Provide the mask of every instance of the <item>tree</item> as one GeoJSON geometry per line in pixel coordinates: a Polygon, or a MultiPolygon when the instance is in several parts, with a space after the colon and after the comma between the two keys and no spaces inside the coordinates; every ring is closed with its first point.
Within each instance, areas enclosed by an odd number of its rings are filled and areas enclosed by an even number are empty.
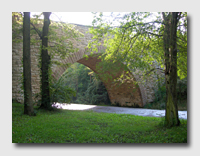
{"type": "MultiPolygon", "coordinates": [[[[107,18],[101,13],[94,18],[94,24],[97,26],[91,28],[90,31],[94,36],[92,41],[87,46],[92,50],[96,50],[96,47],[102,44],[106,47],[106,51],[101,57],[103,60],[103,66],[107,66],[109,68],[108,64],[113,64],[118,61],[123,62],[131,71],[136,71],[136,69],[140,69],[141,73],[140,77],[144,77],[153,71],[158,70],[165,73],[166,91],[166,126],[173,126],[181,124],[178,118],[177,99],[176,87],[177,79],[177,69],[179,75],[183,78],[187,76],[187,54],[187,13],[162,13],[162,17],[160,13],[155,17],[155,14],[149,13],[132,12],[132,13],[125,14],[122,16],[113,16],[113,23],[104,22],[107,18]],[[117,22],[120,23],[118,27],[112,24],[117,22]]],[[[103,74],[106,71],[102,71],[103,74]]]]}
{"type": "Polygon", "coordinates": [[[30,50],[30,12],[24,12],[23,29],[23,77],[24,95],[24,114],[33,115],[34,115],[33,105],[32,100],[32,96],[31,79],[31,67],[30,50]]]}
{"type": "Polygon", "coordinates": [[[165,117],[166,119],[166,123],[168,126],[179,125],[180,121],[178,117],[177,95],[176,87],[177,85],[177,25],[180,18],[181,13],[173,12],[171,12],[167,14],[163,12],[162,14],[163,16],[164,30],[163,39],[164,45],[165,65],[165,71],[166,91],[166,113],[165,117]]]}
{"type": "MultiPolygon", "coordinates": [[[[51,74],[51,68],[52,64],[59,66],[66,66],[66,64],[61,64],[60,62],[52,61],[55,55],[61,58],[61,59],[65,59],[67,57],[71,54],[78,51],[78,49],[73,46],[73,41],[78,41],[79,37],[81,37],[84,35],[75,29],[75,25],[70,24],[61,22],[57,22],[51,21],[51,25],[50,22],[49,17],[51,13],[46,12],[48,13],[42,13],[39,15],[35,15],[33,19],[32,17],[30,20],[31,27],[30,32],[30,44],[33,45],[40,43],[41,47],[41,57],[39,58],[40,62],[39,64],[41,71],[41,81],[44,84],[40,86],[41,91],[38,97],[40,98],[43,97],[41,108],[47,109],[51,109],[51,104],[56,101],[51,99],[51,98],[55,92],[55,85],[61,82],[55,82],[51,74]],[[57,30],[63,34],[63,36],[61,36],[57,35],[57,30]],[[44,15],[45,19],[42,21],[40,18],[42,14],[44,15]],[[43,56],[43,60],[42,62],[42,58],[43,56]]],[[[22,13],[12,13],[13,22],[12,27],[12,40],[17,43],[22,42],[21,37],[22,32],[23,32],[21,19],[22,15],[22,13]]],[[[71,94],[71,92],[68,93],[71,94]]]]}
{"type": "Polygon", "coordinates": [[[43,12],[44,18],[44,22],[42,34],[42,48],[41,55],[42,63],[41,68],[42,74],[42,78],[41,82],[42,86],[42,95],[41,104],[40,108],[48,109],[48,110],[52,108],[50,103],[50,99],[49,82],[49,73],[50,57],[48,54],[48,49],[47,51],[48,45],[48,36],[50,21],[49,16],[50,18],[51,12],[43,12]]]}
{"type": "MultiPolygon", "coordinates": [[[[54,63],[59,66],[69,66],[66,64],[62,64],[59,62],[53,62],[52,60],[55,55],[59,56],[61,59],[65,59],[70,54],[77,51],[78,49],[73,47],[72,39],[74,40],[78,40],[78,38],[83,35],[78,31],[74,29],[74,26],[67,24],[59,22],[50,22],[50,18],[51,12],[43,12],[44,17],[43,28],[41,31],[39,27],[34,26],[41,22],[40,21],[39,16],[36,15],[36,19],[32,19],[32,23],[31,24],[33,28],[34,32],[36,32],[41,40],[42,40],[41,51],[41,104],[40,108],[46,109],[48,110],[52,109],[52,104],[55,102],[55,96],[59,96],[59,94],[65,95],[64,101],[65,99],[69,100],[68,95],[64,94],[65,93],[60,90],[58,91],[60,92],[55,94],[55,90],[59,89],[56,87],[60,85],[60,81],[56,82],[52,80],[51,73],[51,65],[54,63]],[[66,35],[60,36],[56,34],[58,33],[54,30],[59,28],[60,27],[62,31],[66,35]],[[51,97],[54,97],[54,98],[51,99],[51,97]],[[51,25],[49,24],[52,23],[51,25]]],[[[62,88],[69,94],[69,96],[76,94],[73,91],[68,88],[64,87],[66,88],[62,88]]],[[[38,41],[33,39],[32,42],[34,43],[38,41]]]]}

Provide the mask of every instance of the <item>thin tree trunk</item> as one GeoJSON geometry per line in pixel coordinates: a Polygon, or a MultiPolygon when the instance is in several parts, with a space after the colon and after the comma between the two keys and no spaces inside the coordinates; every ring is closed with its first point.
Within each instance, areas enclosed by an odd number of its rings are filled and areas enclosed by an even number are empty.
{"type": "Polygon", "coordinates": [[[23,29],[23,76],[24,94],[24,114],[33,115],[34,115],[33,105],[32,100],[32,96],[31,79],[31,66],[30,49],[30,12],[24,12],[23,29]]]}
{"type": "Polygon", "coordinates": [[[42,36],[42,53],[41,51],[42,65],[41,69],[42,71],[42,100],[40,108],[43,108],[48,110],[51,109],[50,100],[49,83],[49,77],[48,73],[50,61],[50,56],[48,54],[48,49],[47,51],[48,45],[48,34],[50,22],[50,19],[49,19],[51,12],[45,12],[43,13],[44,17],[44,22],[42,36]]]}
{"type": "Polygon", "coordinates": [[[177,82],[177,42],[176,44],[177,33],[178,13],[173,12],[173,13],[170,12],[166,17],[164,13],[163,12],[164,24],[164,34],[163,38],[164,42],[165,62],[165,71],[166,91],[166,116],[165,114],[166,125],[170,127],[180,125],[180,121],[178,115],[177,96],[176,88],[177,82]]]}

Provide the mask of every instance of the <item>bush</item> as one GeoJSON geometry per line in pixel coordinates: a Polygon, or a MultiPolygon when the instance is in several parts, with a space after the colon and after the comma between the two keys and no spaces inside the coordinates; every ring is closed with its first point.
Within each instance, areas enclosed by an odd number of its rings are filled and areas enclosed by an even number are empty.
{"type": "Polygon", "coordinates": [[[182,80],[178,78],[177,83],[177,96],[178,100],[183,100],[187,99],[187,77],[183,79],[182,80]]]}
{"type": "MultiPolygon", "coordinates": [[[[153,109],[165,109],[166,92],[166,88],[165,83],[162,85],[159,84],[158,90],[155,90],[155,98],[154,102],[150,103],[145,105],[144,108],[153,109]]],[[[184,110],[187,109],[187,76],[186,78],[181,80],[178,76],[177,83],[177,94],[178,106],[179,108],[184,110]]]]}
{"type": "Polygon", "coordinates": [[[60,80],[57,80],[59,81],[51,85],[51,101],[52,103],[56,102],[63,103],[69,103],[72,97],[75,96],[76,96],[76,91],[75,91],[67,86],[63,84],[65,83],[62,80],[61,78],[60,80]]]}
{"type": "Polygon", "coordinates": [[[166,89],[165,84],[163,85],[158,88],[159,89],[155,91],[155,101],[162,101],[166,99],[166,89]]]}

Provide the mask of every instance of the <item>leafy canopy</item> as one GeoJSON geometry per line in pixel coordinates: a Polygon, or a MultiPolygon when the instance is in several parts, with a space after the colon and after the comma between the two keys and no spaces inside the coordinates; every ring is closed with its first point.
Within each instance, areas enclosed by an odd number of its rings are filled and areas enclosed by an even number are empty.
{"type": "MultiPolygon", "coordinates": [[[[118,15],[111,13],[111,16],[104,16],[103,13],[94,13],[93,27],[89,31],[94,35],[92,41],[88,45],[92,52],[97,50],[97,46],[102,45],[106,47],[106,51],[101,57],[104,61],[104,65],[112,63],[119,61],[123,62],[127,67],[133,71],[139,69],[143,71],[143,75],[154,69],[158,68],[162,70],[164,69],[164,61],[163,38],[163,29],[164,27],[163,20],[160,13],[140,12],[133,12],[129,13],[123,13],[118,15]]],[[[182,79],[187,76],[187,13],[182,13],[178,25],[177,30],[177,39],[178,61],[177,65],[178,71],[178,76],[182,79]]]]}

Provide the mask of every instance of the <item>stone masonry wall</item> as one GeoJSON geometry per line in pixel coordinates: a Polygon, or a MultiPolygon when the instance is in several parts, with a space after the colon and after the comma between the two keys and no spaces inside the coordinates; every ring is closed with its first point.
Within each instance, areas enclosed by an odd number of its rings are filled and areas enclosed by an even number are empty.
{"type": "MultiPolygon", "coordinates": [[[[133,106],[136,104],[142,107],[147,103],[153,101],[154,97],[154,92],[155,82],[147,80],[145,84],[139,83],[139,88],[128,82],[125,83],[118,88],[112,86],[112,82],[104,82],[104,86],[105,85],[112,103],[118,103],[122,106],[133,106]],[[133,93],[131,89],[136,88],[136,91],[133,93]]],[[[88,41],[92,39],[92,35],[88,33],[88,26],[79,25],[75,25],[75,29],[76,29],[85,35],[81,37],[79,42],[74,40],[73,39],[73,43],[79,50],[75,53],[70,55],[70,56],[63,60],[57,55],[53,60],[59,61],[63,63],[69,63],[74,64],[72,63],[78,62],[83,64],[89,67],[96,72],[95,65],[99,60],[94,57],[87,60],[83,58],[83,55],[89,53],[85,50],[88,43],[88,41]],[[96,61],[94,64],[94,60],[96,61]],[[93,58],[93,63],[92,61],[93,58]]],[[[12,98],[16,100],[21,103],[23,103],[23,91],[21,90],[22,74],[23,69],[22,65],[23,43],[14,43],[13,41],[12,46],[12,98]]],[[[37,95],[40,90],[40,73],[38,65],[39,63],[39,59],[40,51],[39,53],[40,44],[31,45],[31,60],[32,88],[33,96],[37,95]]],[[[55,64],[52,65],[53,76],[56,81],[63,74],[67,67],[61,67],[55,64]]],[[[106,48],[101,45],[96,53],[100,53],[106,48]]],[[[135,81],[139,81],[139,77],[137,75],[136,73],[132,73],[135,81]]],[[[57,35],[63,35],[61,29],[57,30],[57,35]]]]}

